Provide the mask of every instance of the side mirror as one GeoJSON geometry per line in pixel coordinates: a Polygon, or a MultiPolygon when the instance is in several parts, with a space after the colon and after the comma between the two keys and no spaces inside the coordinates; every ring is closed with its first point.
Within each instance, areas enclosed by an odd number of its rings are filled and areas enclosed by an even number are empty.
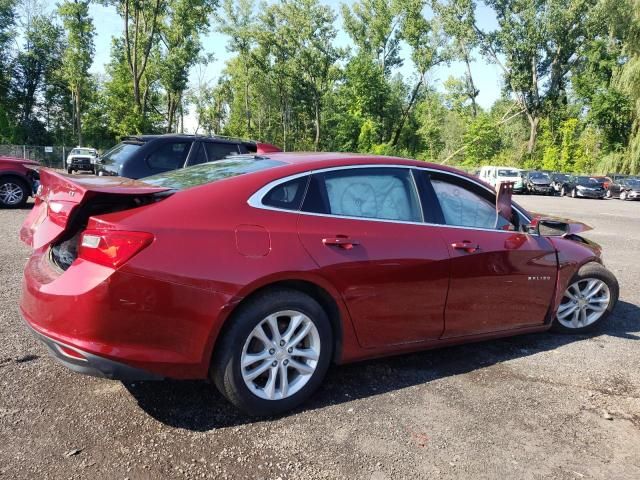
{"type": "Polygon", "coordinates": [[[568,223],[560,221],[545,219],[540,219],[534,227],[535,231],[538,235],[547,236],[562,236],[570,233],[570,227],[568,223]]]}

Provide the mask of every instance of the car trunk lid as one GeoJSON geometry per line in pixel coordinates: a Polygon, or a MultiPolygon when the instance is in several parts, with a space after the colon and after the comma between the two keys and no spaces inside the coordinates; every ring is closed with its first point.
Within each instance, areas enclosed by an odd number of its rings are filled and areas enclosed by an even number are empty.
{"type": "MultiPolygon", "coordinates": [[[[92,203],[101,202],[107,211],[111,211],[105,206],[109,205],[112,210],[117,205],[127,208],[139,206],[141,200],[171,189],[170,188],[153,186],[140,181],[116,177],[68,176],[43,167],[40,171],[40,186],[35,198],[35,205],[20,229],[20,237],[23,242],[37,249],[54,242],[61,237],[77,218],[81,211],[92,203]]],[[[94,208],[91,214],[100,214],[94,208]]]]}

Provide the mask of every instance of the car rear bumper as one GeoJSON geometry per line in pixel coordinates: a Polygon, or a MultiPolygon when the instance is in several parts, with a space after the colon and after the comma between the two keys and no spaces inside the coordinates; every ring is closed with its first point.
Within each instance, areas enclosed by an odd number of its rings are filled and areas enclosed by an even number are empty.
{"type": "Polygon", "coordinates": [[[156,380],[161,380],[165,377],[156,374],[99,356],[84,351],[53,339],[36,331],[26,319],[24,319],[32,333],[47,346],[49,352],[56,360],[69,369],[77,373],[104,378],[127,381],[156,380]]]}
{"type": "Polygon", "coordinates": [[[208,290],[145,277],[78,260],[64,273],[51,264],[47,248],[35,251],[25,267],[20,310],[26,322],[52,350],[53,355],[71,369],[78,372],[123,379],[148,378],[202,379],[207,377],[213,343],[219,331],[222,316],[230,300],[229,296],[208,290]],[[73,349],[88,360],[84,361],[69,357],[60,346],[73,349]]]}

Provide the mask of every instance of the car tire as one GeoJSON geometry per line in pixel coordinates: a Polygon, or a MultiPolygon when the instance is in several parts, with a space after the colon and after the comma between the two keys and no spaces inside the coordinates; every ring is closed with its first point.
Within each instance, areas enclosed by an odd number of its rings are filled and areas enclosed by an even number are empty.
{"type": "Polygon", "coordinates": [[[577,196],[577,191],[574,187],[571,192],[571,196],[572,198],[576,198],[577,196]]]}
{"type": "Polygon", "coordinates": [[[626,191],[622,191],[620,194],[619,199],[625,201],[627,198],[627,193],[626,191]]]}
{"type": "Polygon", "coordinates": [[[289,289],[279,289],[260,294],[239,307],[228,321],[229,327],[223,332],[213,355],[210,376],[221,393],[234,405],[249,415],[260,416],[278,415],[296,407],[308,399],[322,382],[333,354],[333,335],[327,314],[317,301],[302,292],[289,289]],[[298,343],[296,337],[301,336],[307,328],[307,332],[298,343]],[[305,354],[296,356],[296,352],[305,354]]]}
{"type": "Polygon", "coordinates": [[[562,197],[566,196],[566,191],[564,186],[562,186],[560,192],[560,196],[562,197]]]}
{"type": "Polygon", "coordinates": [[[72,168],[68,168],[67,170],[68,174],[73,174],[73,170],[72,168]]]}
{"type": "Polygon", "coordinates": [[[619,295],[619,285],[615,276],[601,264],[593,262],[583,265],[573,277],[563,296],[553,321],[552,329],[556,332],[578,334],[594,330],[603,324],[607,319],[616,305],[619,295]]]}
{"type": "Polygon", "coordinates": [[[30,194],[30,191],[26,183],[22,179],[11,177],[7,177],[5,178],[0,178],[0,207],[7,208],[22,208],[26,203],[30,194]]]}
{"type": "Polygon", "coordinates": [[[609,190],[607,190],[605,194],[605,196],[607,199],[611,199],[612,197],[612,192],[609,190]]]}

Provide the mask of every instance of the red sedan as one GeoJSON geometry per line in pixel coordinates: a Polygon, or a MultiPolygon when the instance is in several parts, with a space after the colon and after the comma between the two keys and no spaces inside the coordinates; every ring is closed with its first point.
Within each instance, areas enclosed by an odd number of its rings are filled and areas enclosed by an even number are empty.
{"type": "Polygon", "coordinates": [[[0,208],[22,208],[26,203],[30,195],[31,197],[37,188],[37,174],[33,167],[39,167],[39,163],[31,160],[13,157],[0,156],[0,208]]]}
{"type": "Polygon", "coordinates": [[[223,395],[246,412],[263,415],[287,411],[307,399],[320,384],[330,364],[557,328],[566,332],[584,332],[603,322],[616,304],[619,289],[615,277],[602,266],[599,246],[577,235],[586,225],[534,217],[511,200],[507,186],[499,194],[476,178],[453,169],[417,161],[346,154],[273,154],[266,156],[243,156],[183,169],[137,181],[113,177],[72,177],[46,170],[41,171],[42,189],[21,231],[21,238],[35,249],[25,268],[21,311],[28,324],[63,364],[78,372],[120,379],[213,379],[223,395]]]}

